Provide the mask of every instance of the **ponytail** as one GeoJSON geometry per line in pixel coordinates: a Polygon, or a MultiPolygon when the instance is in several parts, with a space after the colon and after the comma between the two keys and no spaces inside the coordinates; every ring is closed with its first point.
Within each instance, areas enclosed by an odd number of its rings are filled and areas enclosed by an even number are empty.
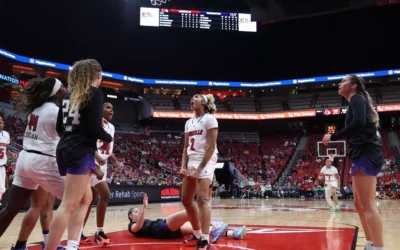
{"type": "Polygon", "coordinates": [[[51,98],[52,91],[56,83],[56,78],[45,78],[43,79],[37,79],[34,81],[29,83],[22,91],[16,106],[17,113],[25,114],[29,114],[42,105],[51,98]]]}
{"type": "Polygon", "coordinates": [[[215,102],[215,99],[213,95],[211,94],[206,95],[207,98],[204,98],[206,102],[205,107],[205,112],[208,113],[212,114],[213,113],[217,111],[217,110],[216,106],[214,102],[215,102]]]}
{"type": "Polygon", "coordinates": [[[373,105],[373,101],[371,97],[367,91],[365,90],[361,91],[360,90],[360,94],[362,94],[367,100],[369,104],[372,111],[372,113],[371,122],[374,123],[375,126],[379,126],[379,116],[373,105]]]}

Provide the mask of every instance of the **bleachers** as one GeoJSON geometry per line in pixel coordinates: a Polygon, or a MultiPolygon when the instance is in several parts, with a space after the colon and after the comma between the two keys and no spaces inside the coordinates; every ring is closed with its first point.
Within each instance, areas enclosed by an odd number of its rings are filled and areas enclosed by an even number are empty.
{"type": "Polygon", "coordinates": [[[276,176],[279,176],[288,163],[288,160],[292,155],[295,148],[295,144],[290,144],[299,140],[294,136],[288,136],[284,137],[280,136],[268,136],[262,138],[261,145],[263,157],[264,161],[270,166],[274,168],[276,176]]]}
{"type": "Polygon", "coordinates": [[[256,110],[255,106],[255,102],[254,98],[234,97],[226,97],[225,100],[225,104],[229,106],[231,110],[231,111],[238,112],[255,112],[256,110]]]}
{"type": "Polygon", "coordinates": [[[400,87],[398,86],[391,86],[389,87],[383,87],[380,89],[382,97],[382,103],[385,104],[395,103],[399,103],[400,97],[400,87]]]}
{"type": "Polygon", "coordinates": [[[309,178],[311,177],[315,179],[317,175],[322,166],[325,164],[325,159],[317,160],[317,142],[320,141],[324,134],[314,134],[309,136],[309,139],[306,147],[297,163],[296,170],[292,174],[291,179],[294,181],[303,181],[306,177],[309,178]]]}
{"type": "Polygon", "coordinates": [[[170,95],[156,95],[150,94],[152,95],[147,95],[145,96],[149,102],[153,105],[155,110],[174,110],[174,109],[170,95]]]}
{"type": "Polygon", "coordinates": [[[340,101],[341,99],[337,92],[338,91],[331,91],[329,92],[322,92],[318,93],[318,97],[315,106],[315,108],[321,108],[322,106],[335,107],[340,107],[341,105],[340,101]]]}
{"type": "Polygon", "coordinates": [[[311,108],[313,95],[312,93],[304,93],[306,94],[293,95],[289,95],[288,98],[288,103],[291,110],[298,110],[305,109],[309,109],[311,108]]]}
{"type": "Polygon", "coordinates": [[[281,102],[282,101],[278,98],[280,97],[271,96],[273,97],[262,97],[260,98],[261,108],[261,112],[267,112],[282,111],[283,109],[281,102]]]}

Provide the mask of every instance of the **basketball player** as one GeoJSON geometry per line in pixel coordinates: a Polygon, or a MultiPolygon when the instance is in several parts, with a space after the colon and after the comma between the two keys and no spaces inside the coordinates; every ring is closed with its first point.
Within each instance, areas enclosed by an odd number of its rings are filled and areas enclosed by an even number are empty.
{"type": "Polygon", "coordinates": [[[191,108],[194,112],[194,117],[187,121],[185,127],[185,138],[184,149],[182,158],[181,177],[183,177],[182,190],[182,202],[185,208],[190,222],[193,228],[194,235],[189,239],[184,241],[184,245],[193,246],[197,245],[197,249],[202,250],[210,249],[209,238],[209,227],[211,220],[211,207],[208,199],[209,193],[209,189],[213,176],[217,159],[217,150],[216,143],[218,132],[218,123],[216,119],[212,114],[216,109],[213,95],[205,95],[195,94],[191,100],[191,108]],[[198,208],[194,205],[193,200],[197,194],[197,200],[198,208]]]}
{"type": "Polygon", "coordinates": [[[2,198],[2,195],[5,193],[6,189],[6,182],[7,174],[6,176],[7,161],[7,157],[11,157],[15,160],[17,156],[9,150],[10,139],[10,135],[5,131],[3,130],[4,126],[4,122],[2,117],[0,115],[0,206],[2,206],[1,202],[2,198]]]}
{"type": "Polygon", "coordinates": [[[100,150],[109,150],[112,137],[102,128],[103,95],[101,91],[97,89],[101,83],[102,77],[101,66],[96,60],[90,59],[75,62],[69,73],[68,78],[68,82],[71,89],[64,97],[57,118],[57,130],[60,134],[61,138],[56,151],[56,157],[59,170],[61,176],[66,176],[63,199],[54,216],[50,226],[49,240],[46,246],[46,250],[55,250],[69,222],[68,229],[68,237],[67,250],[72,249],[77,249],[79,244],[79,240],[87,211],[92,199],[92,195],[89,183],[93,172],[101,179],[104,173],[99,169],[95,167],[95,162],[94,158],[97,147],[97,139],[103,140],[103,145],[100,150]]]}
{"type": "Polygon", "coordinates": [[[381,169],[384,158],[381,138],[378,130],[379,122],[379,117],[373,106],[373,102],[369,94],[365,89],[364,79],[355,75],[347,75],[339,85],[339,94],[348,100],[349,106],[346,115],[345,121],[346,127],[332,135],[328,134],[324,136],[323,141],[326,145],[330,142],[342,138],[347,138],[349,146],[349,156],[352,161],[352,166],[351,170],[354,196],[354,204],[359,216],[365,235],[367,241],[366,250],[384,250],[383,235],[383,228],[382,221],[377,209],[375,199],[377,176],[381,169]]]}
{"type": "MultiPolygon", "coordinates": [[[[52,219],[55,200],[55,196],[49,192],[45,191],[40,185],[33,193],[31,197],[31,205],[29,209],[25,214],[23,220],[21,224],[21,228],[19,234],[16,244],[11,247],[11,250],[26,250],[26,243],[36,224],[39,218],[41,226],[43,237],[42,248],[44,248],[48,238],[49,229],[50,223],[52,219]]],[[[56,250],[64,250],[64,246],[59,245],[56,250]]]]}
{"type": "MultiPolygon", "coordinates": [[[[193,229],[190,223],[188,223],[188,217],[186,211],[180,211],[173,214],[164,219],[151,220],[145,219],[145,215],[148,202],[147,194],[144,194],[143,205],[142,210],[135,208],[129,209],[128,216],[130,222],[128,226],[128,231],[136,237],[142,237],[160,239],[170,239],[181,238],[184,236],[193,235],[193,229]]],[[[229,236],[235,239],[242,239],[246,233],[246,226],[232,230],[228,230],[228,224],[223,224],[222,226],[211,231],[212,241],[214,243],[222,236],[229,236]]]]}
{"type": "Polygon", "coordinates": [[[65,92],[63,85],[58,79],[52,78],[46,78],[30,83],[23,91],[20,99],[17,104],[17,111],[28,115],[28,122],[25,132],[23,142],[23,149],[20,153],[16,164],[14,180],[10,189],[9,201],[5,209],[0,212],[0,236],[3,234],[15,216],[22,208],[27,200],[32,196],[32,200],[31,207],[25,215],[22,225],[22,229],[16,245],[13,249],[25,249],[26,242],[38,219],[41,212],[48,211],[47,216],[48,220],[42,221],[42,226],[44,239],[44,243],[46,242],[54,201],[54,197],[48,199],[47,190],[60,198],[62,197],[64,188],[63,184],[64,180],[59,174],[58,168],[56,164],[55,155],[56,147],[59,141],[59,137],[55,129],[57,116],[61,99],[65,92]],[[51,203],[46,208],[47,202],[51,203]],[[39,188],[40,185],[43,189],[39,188]]]}
{"type": "MultiPolygon", "coordinates": [[[[95,155],[96,165],[100,166],[101,169],[104,174],[103,178],[100,180],[94,175],[91,176],[90,184],[92,188],[92,192],[93,198],[86,215],[85,221],[85,225],[91,210],[92,205],[97,196],[99,195],[99,199],[96,210],[96,216],[97,230],[95,234],[94,239],[97,244],[105,245],[109,245],[111,241],[104,232],[103,227],[110,194],[109,186],[106,180],[107,176],[107,160],[109,157],[114,164],[114,166],[118,166],[118,163],[113,153],[113,142],[110,143],[110,148],[108,151],[102,150],[98,150],[95,155]]],[[[112,119],[114,112],[112,103],[104,103],[103,108],[104,128],[107,133],[114,137],[115,132],[115,128],[110,122],[112,119]]],[[[80,244],[86,245],[91,244],[90,240],[82,234],[80,244]]],[[[101,148],[103,144],[103,142],[99,140],[96,147],[101,148]]]]}
{"type": "Polygon", "coordinates": [[[340,188],[340,177],[337,169],[333,166],[331,166],[332,162],[330,159],[327,159],[325,163],[326,165],[321,169],[320,174],[320,176],[321,180],[324,176],[325,178],[325,196],[328,203],[330,207],[329,212],[340,212],[340,209],[338,204],[337,189],[340,188]],[[331,199],[331,195],[333,197],[334,205],[333,204],[331,199]]]}

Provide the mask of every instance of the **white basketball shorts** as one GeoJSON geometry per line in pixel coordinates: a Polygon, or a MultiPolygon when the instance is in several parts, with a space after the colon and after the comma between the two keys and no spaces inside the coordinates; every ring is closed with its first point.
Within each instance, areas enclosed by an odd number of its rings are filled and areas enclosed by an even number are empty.
{"type": "Polygon", "coordinates": [[[5,194],[6,188],[6,167],[4,166],[0,166],[0,197],[4,192],[5,194]]]}
{"type": "MultiPolygon", "coordinates": [[[[217,155],[213,155],[207,164],[203,169],[200,174],[200,177],[198,178],[208,178],[211,182],[213,179],[215,168],[217,161],[217,155]]],[[[188,160],[188,175],[192,175],[197,169],[199,165],[201,162],[201,157],[200,160],[188,160]]]]}
{"type": "Polygon", "coordinates": [[[40,186],[47,191],[55,195],[58,199],[62,199],[63,194],[64,190],[64,183],[65,177],[60,176],[60,175],[56,161],[56,158],[39,154],[26,152],[24,149],[19,154],[16,164],[15,174],[14,179],[12,184],[26,189],[32,190],[36,190],[40,186]]]}
{"type": "MultiPolygon", "coordinates": [[[[91,177],[90,182],[91,187],[95,187],[98,183],[103,182],[105,182],[107,178],[107,163],[101,166],[100,167],[104,174],[103,178],[100,180],[97,179],[96,175],[93,174],[91,177]]],[[[96,164],[98,164],[97,161],[96,164]]]]}
{"type": "Polygon", "coordinates": [[[338,184],[337,180],[333,181],[327,181],[325,182],[327,186],[327,188],[329,188],[336,187],[334,188],[338,189],[338,184]]]}

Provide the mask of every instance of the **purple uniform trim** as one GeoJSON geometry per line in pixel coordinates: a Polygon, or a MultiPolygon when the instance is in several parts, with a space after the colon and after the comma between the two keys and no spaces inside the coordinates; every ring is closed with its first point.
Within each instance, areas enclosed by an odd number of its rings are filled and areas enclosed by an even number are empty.
{"type": "Polygon", "coordinates": [[[372,176],[377,176],[378,174],[381,170],[382,166],[375,166],[372,162],[368,160],[365,156],[361,155],[353,160],[352,166],[351,170],[352,176],[359,170],[365,175],[372,176]]]}
{"type": "Polygon", "coordinates": [[[77,175],[84,175],[88,174],[90,169],[94,170],[95,166],[95,161],[93,156],[91,153],[87,153],[86,155],[76,162],[75,163],[67,164],[57,158],[57,162],[59,170],[61,176],[65,176],[68,172],[68,174],[77,175]]]}

